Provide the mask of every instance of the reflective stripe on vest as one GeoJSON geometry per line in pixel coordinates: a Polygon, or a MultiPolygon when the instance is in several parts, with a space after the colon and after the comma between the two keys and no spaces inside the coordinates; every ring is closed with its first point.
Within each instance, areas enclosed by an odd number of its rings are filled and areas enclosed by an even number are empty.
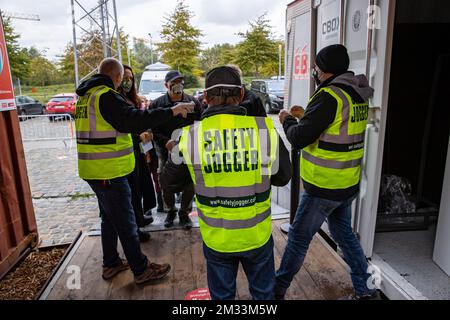
{"type": "Polygon", "coordinates": [[[79,175],[82,179],[97,180],[103,180],[112,179],[125,176],[132,172],[135,164],[132,139],[130,134],[120,133],[104,120],[99,109],[99,103],[101,95],[113,89],[104,86],[99,86],[91,89],[83,96],[78,99],[75,112],[79,175]]]}
{"type": "Polygon", "coordinates": [[[271,210],[270,208],[263,212],[249,219],[243,220],[226,220],[222,218],[213,218],[205,216],[201,210],[197,207],[199,218],[203,220],[208,226],[216,228],[221,228],[231,230],[242,229],[246,229],[254,227],[265,220],[271,216],[271,210]]]}
{"type": "Polygon", "coordinates": [[[271,190],[270,177],[272,165],[276,158],[278,149],[278,136],[270,118],[263,118],[228,115],[216,115],[184,128],[180,144],[180,148],[195,186],[196,200],[202,237],[206,245],[214,250],[221,252],[241,252],[259,248],[269,240],[271,235],[271,205],[270,200],[271,190]],[[247,171],[242,169],[246,166],[243,158],[235,158],[229,154],[240,152],[250,152],[257,150],[257,163],[247,165],[247,171]],[[218,135],[213,136],[218,139],[224,144],[212,151],[206,147],[214,144],[218,141],[205,137],[205,134],[212,132],[218,135]],[[211,156],[213,164],[208,164],[206,156],[211,156]],[[227,135],[228,130],[236,130],[231,137],[227,135]],[[211,171],[205,169],[208,165],[216,168],[211,171]],[[234,146],[231,142],[235,137],[237,141],[234,146]],[[245,149],[239,142],[245,141],[245,149]],[[229,171],[225,171],[225,166],[229,166],[229,171]],[[225,155],[229,156],[225,162],[225,155]]]}
{"type": "MultiPolygon", "coordinates": [[[[302,151],[301,164],[301,175],[302,179],[313,185],[326,189],[345,189],[358,184],[360,177],[360,166],[364,153],[364,148],[365,128],[367,123],[368,109],[368,103],[358,104],[354,103],[349,95],[343,90],[335,86],[323,88],[317,93],[324,91],[328,93],[337,101],[337,108],[335,120],[319,138],[316,142],[306,147],[302,151]]],[[[310,101],[315,97],[313,96],[310,101]]]]}

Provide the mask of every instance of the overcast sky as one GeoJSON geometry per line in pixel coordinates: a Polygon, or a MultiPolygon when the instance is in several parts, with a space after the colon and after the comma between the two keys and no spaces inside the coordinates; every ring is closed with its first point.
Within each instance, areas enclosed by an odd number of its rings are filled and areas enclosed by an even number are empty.
{"type": "MultiPolygon", "coordinates": [[[[202,47],[208,47],[218,43],[236,43],[241,40],[236,34],[240,31],[245,31],[248,27],[248,22],[267,12],[277,38],[284,38],[286,5],[292,0],[187,0],[186,2],[195,16],[191,22],[203,31],[202,47]]],[[[62,52],[68,42],[72,40],[72,33],[70,0],[0,0],[0,9],[6,11],[17,13],[29,13],[38,14],[42,20],[38,22],[13,19],[14,29],[21,34],[20,45],[27,47],[34,46],[41,50],[45,50],[48,57],[53,60],[62,52]]],[[[155,42],[159,41],[159,34],[164,16],[174,10],[177,0],[116,0],[119,24],[131,37],[149,38],[148,33],[151,33],[155,42]]],[[[95,7],[98,2],[97,0],[77,0],[87,9],[95,7]]],[[[78,9],[79,15],[82,9],[78,9]]]]}

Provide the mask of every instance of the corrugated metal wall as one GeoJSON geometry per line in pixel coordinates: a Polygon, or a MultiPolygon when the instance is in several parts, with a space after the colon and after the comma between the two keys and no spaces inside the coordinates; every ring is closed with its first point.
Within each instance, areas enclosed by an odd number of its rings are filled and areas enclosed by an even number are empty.
{"type": "Polygon", "coordinates": [[[31,193],[28,179],[24,153],[18,119],[16,110],[0,112],[0,278],[16,262],[20,255],[27,247],[37,245],[37,227],[33,209],[31,193]]]}

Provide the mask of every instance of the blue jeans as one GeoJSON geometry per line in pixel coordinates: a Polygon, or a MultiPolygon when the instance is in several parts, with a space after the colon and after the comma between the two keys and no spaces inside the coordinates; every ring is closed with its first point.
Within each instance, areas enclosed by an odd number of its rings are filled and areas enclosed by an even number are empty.
{"type": "Polygon", "coordinates": [[[363,295],[372,293],[374,291],[367,287],[367,281],[371,275],[368,272],[368,263],[360,244],[352,229],[351,220],[351,205],[356,196],[344,201],[333,201],[313,196],[305,192],[302,197],[293,225],[290,227],[287,246],[282,259],[280,267],[276,274],[276,283],[274,292],[276,296],[284,296],[292,280],[300,269],[302,265],[311,241],[314,236],[319,230],[324,221],[327,220],[329,229],[332,236],[342,250],[346,262],[349,266],[351,270],[351,278],[355,291],[356,295],[363,295]]]}
{"type": "Polygon", "coordinates": [[[272,238],[263,246],[257,249],[244,252],[232,253],[221,253],[209,248],[203,243],[203,249],[207,264],[207,275],[209,291],[213,300],[231,300],[235,299],[236,289],[236,280],[239,264],[241,263],[249,283],[249,290],[254,300],[273,300],[273,291],[275,280],[274,256],[273,249],[274,244],[272,238]]]}
{"type": "Polygon", "coordinates": [[[95,180],[87,181],[97,197],[99,205],[101,217],[101,235],[103,254],[103,267],[115,267],[121,262],[117,250],[118,238],[120,239],[125,255],[132,271],[135,275],[139,275],[143,273],[147,266],[147,257],[141,253],[138,229],[131,201],[131,191],[127,177],[123,177],[105,181],[95,180]]]}

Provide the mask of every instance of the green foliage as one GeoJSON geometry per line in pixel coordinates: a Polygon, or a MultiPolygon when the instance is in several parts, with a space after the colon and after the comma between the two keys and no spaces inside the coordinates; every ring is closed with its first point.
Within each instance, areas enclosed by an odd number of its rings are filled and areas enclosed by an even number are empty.
{"type": "Polygon", "coordinates": [[[202,73],[205,74],[210,70],[215,67],[222,65],[230,64],[234,64],[236,59],[236,47],[230,44],[227,43],[223,44],[217,44],[210,48],[203,50],[200,57],[199,61],[200,65],[200,69],[204,72],[202,73]]]}
{"type": "MultiPolygon", "coordinates": [[[[144,39],[134,38],[133,41],[133,56],[134,64],[132,65],[135,76],[139,82],[141,76],[147,65],[151,64],[152,60],[152,53],[150,48],[146,45],[146,41],[144,39]]],[[[153,61],[156,62],[156,56],[154,52],[154,57],[153,61]]]]}
{"type": "MultiPolygon", "coordinates": [[[[49,99],[55,95],[62,93],[71,93],[75,92],[75,87],[73,82],[69,84],[64,84],[44,86],[22,86],[22,94],[33,98],[38,100],[43,103],[47,103],[49,99]]],[[[15,95],[19,95],[19,92],[18,88],[15,88],[15,95]]]]}
{"type": "Polygon", "coordinates": [[[244,33],[238,33],[244,40],[238,44],[237,49],[236,62],[242,69],[245,74],[248,71],[252,71],[257,78],[261,75],[261,68],[267,64],[278,60],[278,47],[277,43],[273,38],[270,23],[265,14],[253,21],[249,21],[250,29],[244,33]]]}
{"type": "Polygon", "coordinates": [[[18,40],[21,36],[15,32],[12,26],[10,19],[6,18],[7,19],[3,19],[3,25],[6,43],[9,59],[11,69],[11,73],[13,78],[19,78],[24,79],[28,77],[30,72],[30,58],[26,49],[21,48],[18,43],[18,40]]]}
{"type": "Polygon", "coordinates": [[[193,73],[198,63],[198,56],[200,52],[200,38],[202,34],[200,30],[191,25],[190,21],[193,16],[193,14],[183,0],[179,0],[175,9],[168,17],[165,17],[161,33],[161,37],[163,41],[157,44],[157,48],[162,54],[162,61],[174,68],[187,75],[193,73]]]}

